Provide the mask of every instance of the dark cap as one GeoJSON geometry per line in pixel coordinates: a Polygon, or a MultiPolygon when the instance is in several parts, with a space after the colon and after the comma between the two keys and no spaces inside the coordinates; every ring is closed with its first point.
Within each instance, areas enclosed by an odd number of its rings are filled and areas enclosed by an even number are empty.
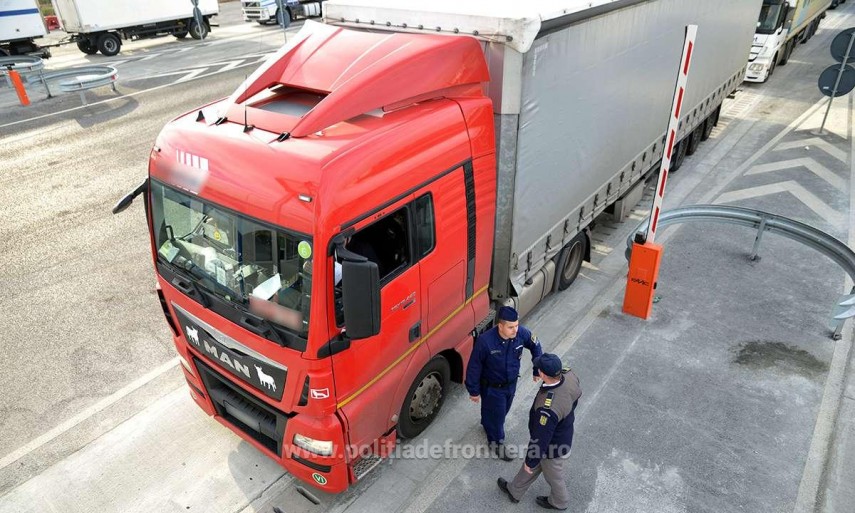
{"type": "Polygon", "coordinates": [[[561,375],[562,371],[562,363],[560,359],[557,355],[549,353],[544,353],[544,354],[534,359],[533,364],[535,368],[541,370],[546,375],[552,377],[557,377],[561,375]]]}
{"type": "Polygon", "coordinates": [[[513,308],[508,306],[504,306],[499,309],[497,316],[500,321],[514,322],[518,321],[518,312],[513,308]]]}

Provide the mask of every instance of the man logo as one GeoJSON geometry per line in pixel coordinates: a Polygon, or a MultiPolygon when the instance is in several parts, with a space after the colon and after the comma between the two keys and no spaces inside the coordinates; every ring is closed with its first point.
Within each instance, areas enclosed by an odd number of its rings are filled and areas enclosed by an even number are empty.
{"type": "Polygon", "coordinates": [[[327,484],[327,479],[323,476],[317,473],[313,473],[312,476],[315,482],[322,486],[327,484]]]}

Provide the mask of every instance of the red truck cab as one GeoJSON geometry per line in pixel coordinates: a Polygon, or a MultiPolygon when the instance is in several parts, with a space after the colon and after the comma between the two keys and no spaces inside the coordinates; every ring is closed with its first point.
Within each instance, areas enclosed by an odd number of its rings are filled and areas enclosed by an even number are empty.
{"type": "Polygon", "coordinates": [[[482,44],[469,36],[373,34],[307,22],[303,30],[244,83],[232,97],[190,112],[166,124],[150,155],[147,206],[160,297],[193,399],[204,410],[302,480],[331,492],[341,492],[373,466],[397,438],[417,436],[435,417],[452,381],[461,382],[476,326],[487,317],[496,196],[496,164],[492,105],[484,90],[489,79],[482,44]]]}

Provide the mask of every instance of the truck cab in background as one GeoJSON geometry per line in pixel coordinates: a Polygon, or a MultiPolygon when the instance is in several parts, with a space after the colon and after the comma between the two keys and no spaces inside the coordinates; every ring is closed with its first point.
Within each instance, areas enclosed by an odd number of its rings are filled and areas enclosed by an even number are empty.
{"type": "Polygon", "coordinates": [[[280,0],[285,12],[280,12],[280,1],[274,0],[241,0],[241,4],[243,19],[248,22],[254,21],[260,24],[274,23],[280,25],[289,26],[292,21],[297,19],[322,16],[322,6],[323,0],[314,1],[296,0],[280,0]]]}
{"type": "Polygon", "coordinates": [[[771,76],[778,65],[782,66],[787,64],[796,44],[807,42],[816,31],[827,9],[831,7],[831,0],[764,0],[761,9],[746,70],[745,81],[763,83],[771,76]]]}

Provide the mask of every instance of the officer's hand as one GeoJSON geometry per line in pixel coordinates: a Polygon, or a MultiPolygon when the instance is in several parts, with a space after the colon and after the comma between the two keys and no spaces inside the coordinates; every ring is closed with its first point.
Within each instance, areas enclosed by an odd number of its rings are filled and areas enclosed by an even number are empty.
{"type": "Polygon", "coordinates": [[[475,403],[479,403],[480,399],[480,396],[470,396],[470,400],[475,403]]]}

